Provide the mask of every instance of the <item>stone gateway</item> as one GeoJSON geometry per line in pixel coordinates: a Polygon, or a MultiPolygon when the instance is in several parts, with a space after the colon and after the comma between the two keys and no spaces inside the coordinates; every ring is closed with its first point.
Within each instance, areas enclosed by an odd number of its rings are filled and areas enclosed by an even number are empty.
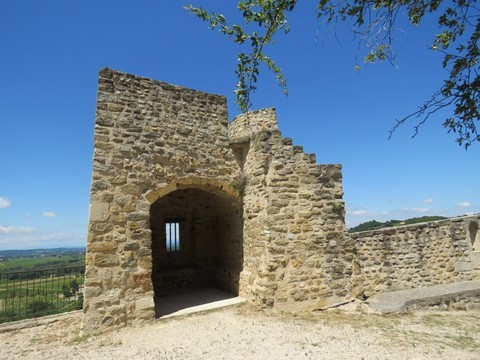
{"type": "Polygon", "coordinates": [[[411,240],[426,230],[418,229],[384,235],[380,232],[351,237],[345,229],[341,165],[317,165],[314,154],[307,154],[278,131],[275,109],[266,109],[240,115],[229,124],[225,98],[104,68],[100,71],[96,114],[84,299],[83,334],[92,334],[155,318],[155,299],[200,286],[214,286],[240,296],[259,308],[270,307],[292,311],[324,308],[364,295],[364,283],[369,294],[390,287],[408,287],[408,277],[395,275],[397,270],[404,272],[406,258],[420,270],[430,248],[439,256],[452,256],[451,260],[437,263],[429,256],[425,276],[417,281],[449,282],[478,276],[479,262],[472,254],[477,250],[479,217],[458,221],[452,231],[445,225],[437,228],[425,227],[428,231],[417,241],[411,240]],[[412,247],[415,251],[409,255],[403,253],[387,264],[395,246],[400,246],[405,253],[412,247]],[[441,238],[443,250],[425,243],[441,238]],[[434,278],[435,265],[442,269],[442,275],[434,278]],[[450,241],[453,230],[455,241],[450,241]]]}

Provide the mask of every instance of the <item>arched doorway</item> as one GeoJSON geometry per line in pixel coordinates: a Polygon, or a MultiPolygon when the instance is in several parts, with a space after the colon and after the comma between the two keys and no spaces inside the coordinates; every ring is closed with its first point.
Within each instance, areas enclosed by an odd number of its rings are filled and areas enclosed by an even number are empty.
{"type": "MultiPolygon", "coordinates": [[[[193,187],[177,189],[161,197],[151,205],[150,214],[150,225],[152,233],[152,281],[155,293],[155,303],[160,303],[159,299],[183,293],[193,289],[212,287],[221,289],[234,295],[238,295],[239,289],[239,278],[243,263],[243,214],[242,205],[236,200],[222,193],[193,187]]],[[[161,310],[157,307],[157,316],[161,314],[161,310]]]]}

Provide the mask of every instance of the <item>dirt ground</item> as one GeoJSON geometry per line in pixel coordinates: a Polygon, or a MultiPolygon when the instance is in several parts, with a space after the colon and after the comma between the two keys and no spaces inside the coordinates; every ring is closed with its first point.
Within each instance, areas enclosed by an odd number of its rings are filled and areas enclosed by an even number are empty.
{"type": "Polygon", "coordinates": [[[295,316],[275,313],[259,312],[243,305],[235,307],[166,320],[157,320],[135,327],[129,327],[106,334],[84,338],[79,336],[81,313],[74,313],[62,316],[52,323],[21,329],[0,329],[0,359],[209,359],[450,359],[480,359],[480,311],[421,311],[399,316],[381,316],[356,312],[329,311],[295,316]]]}

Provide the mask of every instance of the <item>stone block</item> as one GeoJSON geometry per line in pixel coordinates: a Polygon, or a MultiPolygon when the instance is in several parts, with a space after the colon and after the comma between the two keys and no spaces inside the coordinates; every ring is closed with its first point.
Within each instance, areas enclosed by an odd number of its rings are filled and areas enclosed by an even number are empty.
{"type": "Polygon", "coordinates": [[[472,262],[457,262],[455,265],[455,271],[460,272],[468,272],[472,270],[473,270],[473,266],[472,262]]]}
{"type": "Polygon", "coordinates": [[[126,244],[125,242],[123,249],[126,251],[135,251],[139,249],[139,244],[136,242],[127,242],[126,244]]]}
{"type": "Polygon", "coordinates": [[[84,297],[89,299],[92,298],[96,297],[102,294],[103,291],[101,287],[95,286],[86,286],[84,290],[84,297]]]}
{"type": "Polygon", "coordinates": [[[107,254],[103,254],[99,253],[94,255],[94,262],[93,260],[94,265],[101,267],[111,267],[118,266],[119,264],[119,259],[117,255],[107,254]]]}
{"type": "Polygon", "coordinates": [[[117,243],[113,242],[96,242],[89,244],[89,252],[96,253],[107,253],[112,252],[116,250],[118,246],[117,243]]]}
{"type": "Polygon", "coordinates": [[[138,211],[136,212],[132,212],[127,214],[126,216],[126,220],[133,221],[149,220],[150,214],[147,212],[142,212],[138,211]]]}
{"type": "Polygon", "coordinates": [[[480,269],[480,252],[471,252],[471,254],[472,264],[475,269],[480,269]]]}
{"type": "Polygon", "coordinates": [[[109,214],[109,203],[92,203],[90,204],[89,215],[89,221],[92,222],[102,222],[108,220],[109,214]]]}
{"type": "Polygon", "coordinates": [[[153,295],[152,293],[152,296],[148,297],[145,297],[136,301],[135,302],[135,309],[138,310],[150,310],[154,309],[155,303],[154,305],[153,295]]]}

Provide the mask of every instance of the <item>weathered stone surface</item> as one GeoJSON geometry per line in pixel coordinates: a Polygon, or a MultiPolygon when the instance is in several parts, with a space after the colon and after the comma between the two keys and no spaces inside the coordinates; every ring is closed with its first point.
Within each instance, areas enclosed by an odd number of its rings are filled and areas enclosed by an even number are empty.
{"type": "Polygon", "coordinates": [[[101,287],[97,286],[86,286],[85,290],[84,291],[84,296],[90,298],[94,298],[102,294],[103,291],[101,287]]]}
{"type": "Polygon", "coordinates": [[[153,296],[149,296],[151,297],[146,297],[136,301],[135,304],[136,311],[137,310],[150,310],[154,309],[154,305],[153,296]]]}
{"type": "Polygon", "coordinates": [[[466,227],[463,220],[435,225],[418,225],[348,236],[345,228],[341,165],[316,165],[314,155],[305,153],[289,139],[284,139],[278,129],[275,109],[265,109],[241,115],[228,124],[226,98],[103,68],[100,73],[97,103],[85,288],[83,334],[95,333],[151,319],[155,316],[153,295],[166,295],[180,288],[214,283],[245,298],[253,305],[298,310],[321,308],[348,301],[352,296],[362,296],[389,289],[470,279],[480,274],[478,218],[470,219],[466,227]],[[179,223],[181,237],[188,239],[175,254],[167,251],[166,223],[179,223]],[[461,264],[472,263],[472,270],[461,264]]]}
{"type": "Polygon", "coordinates": [[[126,220],[135,221],[144,220],[148,220],[149,218],[149,213],[147,212],[131,212],[133,213],[128,213],[126,216],[126,220]]]}
{"type": "Polygon", "coordinates": [[[379,292],[429,286],[433,284],[445,284],[476,279],[480,274],[473,265],[476,254],[472,249],[469,243],[469,225],[473,222],[480,222],[480,216],[474,216],[437,221],[426,224],[412,225],[381,230],[350,234],[355,243],[357,255],[356,259],[355,274],[363,283],[365,295],[369,296],[379,292]]]}
{"type": "MultiPolygon", "coordinates": [[[[150,303],[145,307],[135,303],[152,289],[152,274],[158,291],[168,288],[168,284],[191,284],[193,279],[208,279],[215,264],[216,280],[221,286],[239,293],[261,306],[276,306],[278,292],[278,303],[301,303],[319,297],[317,279],[325,279],[322,284],[328,297],[351,286],[342,272],[351,260],[342,256],[352,252],[337,244],[337,261],[332,268],[321,268],[324,258],[322,251],[335,241],[339,242],[345,228],[342,205],[337,213],[322,217],[333,198],[341,200],[342,194],[340,165],[315,165],[315,155],[304,154],[302,148],[283,138],[277,127],[275,111],[268,109],[240,116],[227,126],[226,102],[224,98],[102,68],[100,74],[95,135],[94,165],[92,179],[88,255],[88,275],[101,276],[93,269],[109,269],[102,276],[102,293],[96,286],[85,298],[86,309],[98,308],[89,304],[109,304],[112,300],[110,289],[121,289],[130,296],[117,299],[118,304],[135,310],[125,321],[152,316],[150,303]],[[224,236],[219,243],[219,257],[212,263],[214,244],[183,248],[183,258],[196,258],[194,277],[190,268],[159,272],[159,268],[172,261],[169,257],[157,258],[165,246],[158,240],[164,237],[162,225],[165,217],[175,217],[199,206],[206,205],[200,212],[204,223],[222,220],[214,226],[204,226],[195,238],[224,236]],[[155,211],[151,205],[161,200],[155,211]],[[299,255],[307,251],[309,259],[299,255]]],[[[95,321],[95,329],[117,325],[111,316],[112,312],[105,308],[105,313],[95,321]]],[[[96,317],[93,313],[85,318],[96,317]]]]}
{"type": "Polygon", "coordinates": [[[116,250],[118,246],[117,243],[113,242],[94,242],[89,244],[89,248],[88,249],[90,253],[105,253],[112,252],[116,250]]]}
{"type": "Polygon", "coordinates": [[[123,248],[124,248],[125,251],[133,251],[138,250],[140,245],[138,243],[134,242],[127,242],[129,243],[125,243],[123,248]]]}
{"type": "Polygon", "coordinates": [[[90,222],[105,221],[108,219],[109,215],[109,203],[102,203],[97,202],[97,203],[90,203],[89,220],[90,222]]]}
{"type": "Polygon", "coordinates": [[[95,266],[102,267],[113,267],[119,265],[119,260],[117,255],[111,255],[107,254],[107,255],[100,253],[96,253],[94,257],[94,261],[93,262],[95,266]]]}

